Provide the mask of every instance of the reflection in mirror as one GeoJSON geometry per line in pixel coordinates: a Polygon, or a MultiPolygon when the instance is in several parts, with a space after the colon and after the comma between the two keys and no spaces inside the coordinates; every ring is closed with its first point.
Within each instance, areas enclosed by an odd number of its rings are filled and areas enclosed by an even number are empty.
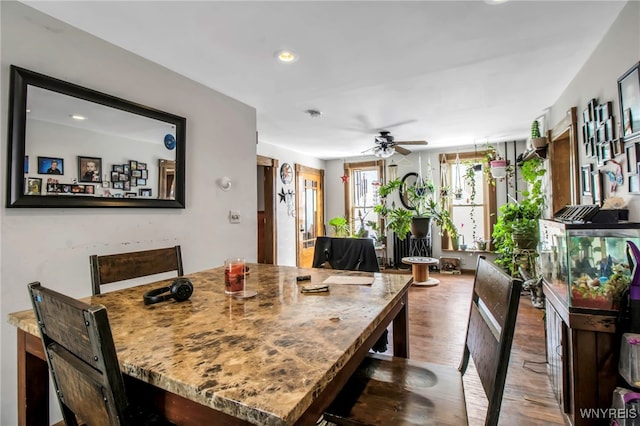
{"type": "Polygon", "coordinates": [[[174,199],[175,197],[174,191],[175,173],[175,161],[162,159],[159,162],[159,199],[174,199]]]}
{"type": "Polygon", "coordinates": [[[7,205],[11,207],[60,207],[64,206],[119,207],[157,207],[184,208],[184,169],[185,119],[78,86],[12,66],[10,125],[10,178],[7,205]]]}

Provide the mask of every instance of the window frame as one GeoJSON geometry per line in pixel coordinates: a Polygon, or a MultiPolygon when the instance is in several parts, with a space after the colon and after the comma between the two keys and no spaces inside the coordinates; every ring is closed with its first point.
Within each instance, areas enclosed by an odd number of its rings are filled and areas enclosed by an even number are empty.
{"type": "MultiPolygon", "coordinates": [[[[356,170],[378,170],[378,182],[385,182],[385,177],[384,173],[386,164],[385,160],[370,160],[368,161],[344,163],[344,175],[349,177],[344,184],[344,195],[345,193],[344,206],[345,212],[344,216],[347,220],[353,236],[358,232],[356,220],[359,219],[354,216],[353,182],[354,182],[353,175],[356,170]]],[[[377,218],[379,229],[382,229],[381,218],[377,218]]],[[[375,203],[371,207],[373,211],[375,203]]]]}
{"type": "MultiPolygon", "coordinates": [[[[482,224],[484,231],[483,238],[487,240],[487,247],[485,251],[493,251],[493,245],[491,237],[497,216],[497,203],[495,182],[486,171],[489,166],[487,162],[487,151],[480,151],[444,153],[439,155],[440,173],[442,173],[442,163],[447,164],[447,177],[451,183],[447,194],[446,207],[453,218],[453,204],[451,200],[453,193],[454,178],[452,165],[455,164],[456,156],[463,162],[475,161],[482,164],[483,170],[483,189],[484,197],[483,202],[484,216],[484,220],[482,224]]],[[[441,238],[441,249],[444,251],[454,251],[449,242],[450,240],[448,236],[443,234],[441,238]]]]}

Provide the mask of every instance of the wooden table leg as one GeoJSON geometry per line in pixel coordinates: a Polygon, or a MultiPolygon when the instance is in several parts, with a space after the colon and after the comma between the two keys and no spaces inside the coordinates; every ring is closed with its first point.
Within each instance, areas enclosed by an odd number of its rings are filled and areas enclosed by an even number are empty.
{"type": "Polygon", "coordinates": [[[17,353],[18,391],[18,426],[49,425],[49,382],[48,367],[44,357],[44,350],[40,338],[18,329],[17,353]]]}
{"type": "Polygon", "coordinates": [[[393,355],[397,357],[409,358],[409,345],[408,322],[408,293],[405,293],[402,300],[403,306],[396,316],[393,320],[393,337],[392,335],[393,343],[393,355]]]}

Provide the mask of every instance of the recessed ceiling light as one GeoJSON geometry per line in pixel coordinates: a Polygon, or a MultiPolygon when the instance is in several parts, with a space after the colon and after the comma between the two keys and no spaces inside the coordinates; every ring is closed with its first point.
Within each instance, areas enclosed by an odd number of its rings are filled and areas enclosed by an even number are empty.
{"type": "Polygon", "coordinates": [[[298,59],[298,55],[294,52],[290,50],[280,50],[275,53],[276,58],[281,62],[286,63],[292,63],[297,61],[298,59]]]}
{"type": "Polygon", "coordinates": [[[86,118],[86,117],[81,115],[75,114],[71,114],[70,117],[75,120],[85,120],[86,118]]]}
{"type": "Polygon", "coordinates": [[[26,112],[29,113],[32,111],[30,109],[26,109],[26,112]]]}
{"type": "Polygon", "coordinates": [[[485,3],[492,5],[495,5],[505,3],[509,1],[510,0],[485,0],[485,3]]]}

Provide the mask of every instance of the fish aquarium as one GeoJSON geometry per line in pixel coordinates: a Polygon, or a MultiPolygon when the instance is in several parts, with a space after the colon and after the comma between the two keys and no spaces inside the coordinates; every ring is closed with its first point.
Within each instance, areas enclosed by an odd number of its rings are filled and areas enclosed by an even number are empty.
{"type": "Polygon", "coordinates": [[[640,223],[623,222],[615,223],[565,223],[554,220],[540,220],[540,243],[537,264],[538,271],[551,289],[559,299],[564,301],[569,308],[577,308],[607,310],[617,310],[623,293],[629,286],[634,260],[627,248],[627,241],[631,241],[640,247],[640,223]]]}

